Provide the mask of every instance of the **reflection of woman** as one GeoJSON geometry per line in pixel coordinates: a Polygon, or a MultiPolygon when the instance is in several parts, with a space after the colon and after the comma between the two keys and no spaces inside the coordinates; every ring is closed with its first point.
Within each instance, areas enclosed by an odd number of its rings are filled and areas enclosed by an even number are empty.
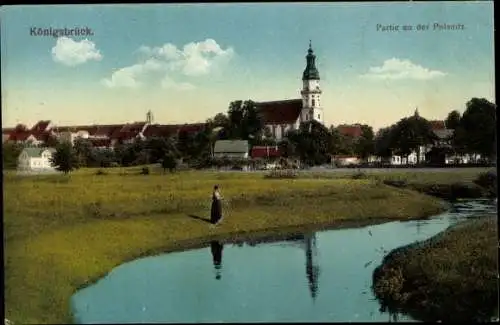
{"type": "Polygon", "coordinates": [[[216,278],[218,281],[221,277],[220,270],[221,272],[222,262],[222,254],[223,246],[220,242],[216,241],[212,241],[211,244],[211,250],[213,259],[213,263],[216,271],[216,278]]]}
{"type": "Polygon", "coordinates": [[[221,220],[222,216],[222,207],[221,200],[222,198],[219,191],[218,185],[215,185],[214,188],[212,195],[211,216],[211,222],[212,224],[216,224],[221,220]]]}

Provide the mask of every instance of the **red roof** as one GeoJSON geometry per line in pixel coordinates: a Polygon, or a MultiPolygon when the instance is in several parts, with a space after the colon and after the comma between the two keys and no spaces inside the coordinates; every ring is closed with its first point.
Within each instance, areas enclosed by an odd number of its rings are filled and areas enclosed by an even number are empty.
{"type": "Polygon", "coordinates": [[[438,120],[431,120],[429,122],[433,131],[437,130],[441,130],[446,129],[445,122],[446,121],[438,120]]]}
{"type": "Polygon", "coordinates": [[[26,125],[22,124],[17,124],[19,125],[16,125],[15,129],[14,127],[15,132],[22,131],[28,131],[28,129],[26,125]]]}
{"type": "Polygon", "coordinates": [[[173,135],[181,131],[184,131],[190,133],[194,133],[202,131],[206,124],[207,123],[196,123],[192,124],[186,124],[164,125],[160,125],[156,124],[148,126],[143,133],[144,136],[149,137],[165,137],[173,135]]]}
{"type": "Polygon", "coordinates": [[[280,157],[281,153],[279,149],[275,146],[256,146],[252,147],[251,152],[250,154],[251,158],[255,158],[274,157],[280,157]]]}
{"type": "Polygon", "coordinates": [[[31,134],[36,140],[41,141],[47,141],[47,140],[49,136],[49,132],[44,132],[34,133],[32,132],[31,134]]]}
{"type": "Polygon", "coordinates": [[[49,125],[51,121],[49,120],[43,120],[38,122],[32,127],[31,131],[34,132],[44,132],[47,128],[49,125]]]}
{"type": "MultiPolygon", "coordinates": [[[[53,127],[52,131],[56,133],[67,132],[87,131],[90,137],[101,137],[116,140],[129,140],[137,137],[144,127],[147,122],[135,122],[128,124],[92,125],[60,126],[53,127]]],[[[194,123],[192,124],[158,125],[158,124],[147,126],[143,134],[147,137],[151,137],[155,136],[164,137],[174,135],[181,130],[190,133],[202,131],[207,123],[194,123]]],[[[46,141],[48,134],[45,130],[51,121],[46,121],[39,121],[30,131],[24,124],[19,124],[14,128],[7,128],[2,130],[4,134],[9,134],[9,141],[24,141],[32,134],[38,139],[46,141]]]]}
{"type": "Polygon", "coordinates": [[[185,124],[180,126],[179,131],[184,131],[190,133],[195,133],[200,132],[205,128],[207,124],[205,123],[194,123],[192,124],[185,124]]]}
{"type": "Polygon", "coordinates": [[[339,125],[337,128],[338,132],[343,135],[346,136],[350,136],[356,138],[361,136],[362,134],[362,130],[360,125],[339,125]]]}
{"type": "Polygon", "coordinates": [[[153,124],[155,125],[151,125],[147,126],[147,127],[143,133],[145,137],[167,137],[172,135],[176,132],[177,128],[176,126],[168,125],[163,125],[153,124]]]}
{"type": "Polygon", "coordinates": [[[41,141],[47,141],[48,138],[50,134],[49,132],[36,132],[26,131],[22,131],[20,132],[14,132],[10,133],[10,135],[8,139],[8,141],[25,141],[31,136],[33,136],[36,140],[41,141]]]}
{"type": "Polygon", "coordinates": [[[256,103],[257,109],[261,114],[263,118],[265,124],[288,124],[295,123],[299,117],[302,109],[302,99],[294,99],[290,100],[274,101],[256,103]]]}
{"type": "Polygon", "coordinates": [[[8,139],[8,141],[24,141],[29,137],[31,133],[28,131],[20,131],[16,132],[16,131],[11,133],[8,139]]]}
{"type": "Polygon", "coordinates": [[[120,124],[116,125],[96,125],[93,133],[89,132],[90,135],[94,136],[111,137],[113,136],[115,132],[119,132],[120,129],[124,127],[124,125],[123,124],[120,124]]]}

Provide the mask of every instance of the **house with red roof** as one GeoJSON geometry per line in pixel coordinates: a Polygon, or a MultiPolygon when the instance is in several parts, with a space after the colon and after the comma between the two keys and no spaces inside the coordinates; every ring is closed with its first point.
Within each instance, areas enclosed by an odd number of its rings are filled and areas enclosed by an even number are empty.
{"type": "Polygon", "coordinates": [[[3,128],[2,131],[2,143],[4,143],[8,141],[11,135],[15,130],[15,128],[3,128]]]}
{"type": "Polygon", "coordinates": [[[10,142],[21,143],[33,146],[37,146],[46,143],[51,135],[51,129],[52,125],[50,120],[43,121],[38,121],[30,130],[25,124],[18,124],[15,128],[2,129],[3,138],[3,142],[10,142]]]}
{"type": "Polygon", "coordinates": [[[360,124],[347,125],[343,124],[342,125],[338,125],[336,128],[338,132],[342,135],[347,136],[349,136],[355,139],[356,139],[362,136],[362,129],[360,124]]]}

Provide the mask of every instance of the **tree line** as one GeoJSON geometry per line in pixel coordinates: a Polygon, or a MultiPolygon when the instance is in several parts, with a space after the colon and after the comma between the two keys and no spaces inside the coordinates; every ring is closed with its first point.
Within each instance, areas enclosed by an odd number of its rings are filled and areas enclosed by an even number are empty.
{"type": "MultiPolygon", "coordinates": [[[[216,164],[223,165],[224,163],[212,161],[213,146],[217,140],[232,139],[248,140],[250,145],[278,145],[285,158],[297,158],[305,165],[319,165],[331,162],[332,155],[343,155],[356,156],[366,161],[371,155],[386,158],[396,155],[407,157],[421,146],[434,145],[430,155],[457,154],[478,154],[491,160],[496,160],[496,105],[483,98],[472,98],[467,104],[463,115],[456,110],[451,111],[446,118],[446,127],[455,130],[450,137],[442,140],[447,144],[435,145],[440,140],[432,130],[430,122],[417,114],[402,118],[397,122],[374,133],[373,128],[368,125],[360,125],[361,135],[357,137],[341,134],[335,126],[327,127],[315,121],[311,121],[301,124],[298,130],[290,130],[284,139],[278,142],[272,139],[270,132],[265,126],[254,101],[231,101],[226,113],[220,113],[207,120],[204,128],[195,134],[184,131],[169,136],[135,140],[128,144],[118,144],[112,150],[94,148],[88,139],[77,138],[73,146],[62,143],[56,144],[57,152],[53,159],[57,165],[71,165],[73,169],[81,167],[97,167],[130,166],[159,163],[166,169],[174,170],[180,162],[195,168],[201,168],[216,164]]],[[[3,146],[3,158],[4,168],[15,168],[18,157],[24,146],[5,142],[3,146]]]]}

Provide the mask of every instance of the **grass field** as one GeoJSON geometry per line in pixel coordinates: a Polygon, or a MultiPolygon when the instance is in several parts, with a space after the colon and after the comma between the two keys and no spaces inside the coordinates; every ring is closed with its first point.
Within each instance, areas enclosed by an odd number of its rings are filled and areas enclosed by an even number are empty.
{"type": "Polygon", "coordinates": [[[376,295],[390,307],[394,309],[398,308],[418,319],[433,322],[440,320],[444,322],[468,322],[489,321],[493,315],[498,317],[498,263],[497,220],[492,218],[486,218],[460,224],[427,241],[396,250],[387,256],[381,267],[375,271],[374,288],[376,295]]]}
{"type": "MultiPolygon", "coordinates": [[[[297,179],[265,179],[261,173],[248,173],[182,172],[164,175],[161,171],[153,168],[151,175],[139,175],[138,168],[106,169],[106,175],[96,175],[96,170],[80,170],[68,176],[53,175],[22,177],[4,171],[5,309],[7,318],[17,323],[70,323],[69,298],[79,288],[88,284],[104,275],[117,265],[145,254],[182,248],[189,243],[194,244],[212,236],[228,237],[253,233],[282,232],[295,227],[320,227],[340,225],[345,222],[380,222],[384,220],[418,218],[435,214],[443,209],[442,201],[408,190],[391,188],[372,178],[355,180],[350,178],[356,172],[317,174],[301,173],[297,179]],[[219,184],[224,198],[224,223],[215,229],[209,228],[207,223],[189,216],[208,218],[211,192],[213,184],[219,184]]],[[[453,174],[438,173],[430,175],[399,172],[377,175],[378,179],[386,177],[405,177],[416,182],[427,182],[475,178],[480,171],[467,170],[453,174]]]]}

